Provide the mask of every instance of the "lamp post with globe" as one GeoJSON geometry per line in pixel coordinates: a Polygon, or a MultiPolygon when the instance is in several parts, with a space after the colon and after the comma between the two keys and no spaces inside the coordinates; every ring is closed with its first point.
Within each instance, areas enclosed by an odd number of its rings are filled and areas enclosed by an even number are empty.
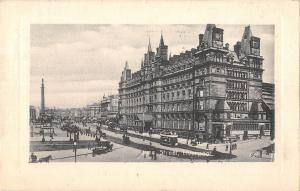
{"type": "Polygon", "coordinates": [[[77,153],[76,155],[77,149],[77,142],[75,140],[73,144],[74,145],[75,159],[75,164],[77,160],[77,153]]]}

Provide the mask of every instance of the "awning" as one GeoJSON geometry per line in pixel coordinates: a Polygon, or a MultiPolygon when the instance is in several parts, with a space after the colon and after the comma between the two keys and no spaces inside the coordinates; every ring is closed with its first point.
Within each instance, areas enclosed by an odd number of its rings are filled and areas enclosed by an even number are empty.
{"type": "Polygon", "coordinates": [[[152,121],[153,119],[152,115],[148,114],[143,114],[145,115],[141,114],[137,114],[138,119],[141,121],[152,121]]]}

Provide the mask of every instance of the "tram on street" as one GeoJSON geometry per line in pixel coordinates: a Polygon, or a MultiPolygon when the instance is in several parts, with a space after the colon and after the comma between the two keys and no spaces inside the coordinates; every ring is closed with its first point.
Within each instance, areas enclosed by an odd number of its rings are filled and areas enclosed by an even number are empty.
{"type": "Polygon", "coordinates": [[[161,132],[160,135],[160,144],[166,146],[174,147],[178,145],[178,135],[170,132],[161,132]]]}

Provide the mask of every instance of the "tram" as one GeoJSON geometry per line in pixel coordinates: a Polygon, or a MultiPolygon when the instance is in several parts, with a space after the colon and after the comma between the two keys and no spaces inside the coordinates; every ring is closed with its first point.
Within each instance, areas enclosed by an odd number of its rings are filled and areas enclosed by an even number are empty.
{"type": "Polygon", "coordinates": [[[178,135],[174,133],[168,132],[161,132],[160,135],[160,144],[166,146],[174,147],[178,145],[178,135]]]}

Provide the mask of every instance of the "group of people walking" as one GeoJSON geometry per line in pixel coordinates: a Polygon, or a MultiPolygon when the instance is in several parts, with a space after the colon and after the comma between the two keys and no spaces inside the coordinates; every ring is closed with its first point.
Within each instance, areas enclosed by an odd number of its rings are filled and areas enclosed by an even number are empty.
{"type": "Polygon", "coordinates": [[[228,150],[231,146],[231,150],[236,150],[237,148],[237,143],[234,143],[230,145],[226,144],[225,151],[229,151],[228,150]]]}
{"type": "Polygon", "coordinates": [[[147,158],[147,154],[150,158],[151,156],[151,160],[157,160],[157,151],[155,150],[151,151],[153,150],[149,151],[147,151],[143,150],[142,153],[143,157],[146,158],[147,158]]]}

